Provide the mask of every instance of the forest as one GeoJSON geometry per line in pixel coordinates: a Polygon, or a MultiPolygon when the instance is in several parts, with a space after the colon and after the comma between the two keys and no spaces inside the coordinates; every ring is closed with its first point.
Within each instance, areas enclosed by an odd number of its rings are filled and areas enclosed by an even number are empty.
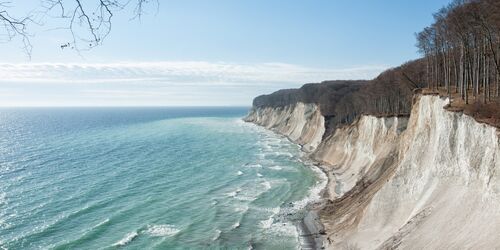
{"type": "Polygon", "coordinates": [[[436,22],[417,34],[417,46],[425,59],[427,89],[434,89],[445,88],[447,96],[452,97],[452,93],[458,93],[461,100],[468,104],[481,98],[484,103],[488,103],[499,97],[500,47],[500,0],[456,0],[433,15],[436,22]]]}
{"type": "Polygon", "coordinates": [[[406,63],[400,66],[387,70],[371,81],[328,81],[317,84],[306,84],[301,89],[279,91],[269,95],[260,96],[254,100],[254,106],[282,106],[299,101],[304,102],[314,102],[320,105],[321,111],[327,119],[327,131],[339,126],[352,123],[362,114],[380,116],[409,116],[416,92],[427,94],[437,94],[450,99],[450,105],[446,108],[452,111],[463,112],[474,117],[476,120],[500,127],[500,99],[499,94],[500,78],[500,0],[455,0],[434,14],[434,23],[416,34],[416,47],[423,57],[406,63]]]}
{"type": "Polygon", "coordinates": [[[494,0],[456,0],[434,14],[434,23],[417,34],[417,47],[424,57],[425,65],[427,91],[450,97],[451,103],[449,109],[456,111],[463,111],[467,114],[473,116],[476,120],[500,127],[500,32],[500,1],[494,0]]]}

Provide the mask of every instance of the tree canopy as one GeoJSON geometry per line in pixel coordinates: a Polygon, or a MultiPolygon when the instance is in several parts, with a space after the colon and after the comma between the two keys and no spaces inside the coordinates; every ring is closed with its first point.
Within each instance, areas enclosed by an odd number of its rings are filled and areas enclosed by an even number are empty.
{"type": "Polygon", "coordinates": [[[499,96],[500,48],[500,0],[455,0],[434,14],[434,23],[417,34],[417,46],[426,60],[427,87],[431,89],[445,88],[450,97],[453,92],[459,93],[462,100],[469,104],[471,94],[475,100],[481,96],[484,104],[499,96]]]}

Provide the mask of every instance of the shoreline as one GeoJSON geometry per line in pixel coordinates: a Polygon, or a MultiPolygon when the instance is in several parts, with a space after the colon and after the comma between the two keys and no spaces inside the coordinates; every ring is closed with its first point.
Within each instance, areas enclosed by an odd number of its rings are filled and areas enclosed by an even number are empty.
{"type": "Polygon", "coordinates": [[[321,189],[318,194],[320,198],[317,200],[312,200],[306,205],[305,210],[305,214],[298,226],[304,234],[299,236],[307,239],[305,243],[299,241],[302,249],[325,249],[324,243],[326,239],[326,231],[324,226],[321,222],[319,215],[319,213],[323,208],[325,200],[324,196],[329,182],[330,182],[328,175],[325,171],[319,164],[315,162],[307,155],[307,159],[314,162],[311,167],[314,171],[316,167],[325,177],[325,185],[321,189]]]}
{"type": "Polygon", "coordinates": [[[243,116],[242,121],[261,127],[285,138],[290,142],[300,147],[300,152],[305,155],[299,155],[299,158],[303,159],[302,163],[313,171],[318,178],[318,182],[310,188],[310,193],[304,198],[310,198],[306,205],[303,208],[304,215],[300,220],[300,222],[295,224],[298,234],[298,241],[300,249],[325,249],[324,245],[326,233],[324,225],[321,222],[319,216],[319,212],[323,209],[325,201],[325,192],[327,191],[327,187],[330,182],[330,178],[325,170],[321,165],[321,163],[310,158],[310,153],[304,150],[303,146],[290,139],[289,137],[280,133],[273,129],[269,129],[250,121],[245,120],[243,116]],[[316,192],[313,191],[315,187],[320,187],[320,190],[316,192]],[[320,186],[324,183],[324,186],[320,186]],[[318,197],[314,197],[316,194],[318,197]]]}
{"type": "MultiPolygon", "coordinates": [[[[310,153],[304,150],[303,145],[298,144],[287,136],[283,135],[272,129],[266,129],[274,133],[285,137],[290,142],[300,147],[300,152],[304,153],[304,155],[299,157],[306,160],[301,162],[314,172],[319,180],[319,182],[312,186],[310,190],[321,185],[321,180],[324,179],[324,186],[316,193],[319,197],[318,199],[314,199],[315,192],[311,192],[307,197],[311,198],[305,206],[304,209],[304,216],[296,226],[299,234],[298,239],[300,249],[325,249],[324,243],[326,239],[326,231],[324,226],[321,222],[319,215],[319,213],[323,208],[325,200],[325,192],[327,191],[327,187],[330,182],[328,174],[318,161],[316,161],[310,157],[310,153]],[[325,177],[323,179],[321,175],[325,177]]],[[[252,122],[250,122],[254,125],[261,126],[252,122]]]]}
{"type": "Polygon", "coordinates": [[[302,227],[305,234],[304,236],[307,238],[307,244],[301,244],[301,249],[308,249],[307,246],[310,246],[309,249],[324,249],[324,228],[320,220],[318,214],[319,210],[313,209],[307,211],[305,215],[300,224],[300,227],[302,227]]]}

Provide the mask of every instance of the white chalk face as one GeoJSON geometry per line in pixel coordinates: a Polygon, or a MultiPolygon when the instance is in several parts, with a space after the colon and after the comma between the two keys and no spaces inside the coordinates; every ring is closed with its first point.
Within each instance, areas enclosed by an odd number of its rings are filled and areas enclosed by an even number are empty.
{"type": "MultiPolygon", "coordinates": [[[[353,205],[350,210],[355,212],[355,207],[362,208],[359,225],[353,230],[345,232],[347,236],[338,240],[344,244],[356,246],[362,249],[369,249],[384,242],[390,245],[393,239],[405,235],[401,242],[400,248],[445,248],[452,242],[458,246],[466,246],[470,244],[481,244],[489,248],[498,247],[497,233],[500,228],[498,217],[500,179],[498,173],[491,170],[499,168],[500,147],[497,129],[477,122],[472,117],[443,109],[450,101],[436,96],[421,96],[414,105],[409,118],[364,116],[356,123],[351,126],[337,129],[334,134],[321,144],[314,156],[320,160],[337,167],[329,168],[333,176],[327,187],[331,198],[337,198],[354,188],[360,179],[371,179],[379,182],[369,187],[377,193],[362,206],[353,205]],[[377,169],[391,169],[395,173],[382,177],[378,174],[377,169]],[[459,227],[462,233],[448,233],[459,227]],[[422,239],[440,239],[432,241],[422,241],[422,239]],[[437,226],[444,230],[435,230],[437,226]]],[[[354,204],[364,204],[353,199],[354,204]]]]}
{"type": "Polygon", "coordinates": [[[320,143],[325,130],[325,122],[318,106],[313,104],[296,103],[298,104],[288,106],[283,109],[264,108],[260,109],[253,109],[246,119],[268,128],[272,128],[279,133],[286,136],[291,140],[301,145],[303,150],[307,152],[312,152],[317,148],[320,143]]]}

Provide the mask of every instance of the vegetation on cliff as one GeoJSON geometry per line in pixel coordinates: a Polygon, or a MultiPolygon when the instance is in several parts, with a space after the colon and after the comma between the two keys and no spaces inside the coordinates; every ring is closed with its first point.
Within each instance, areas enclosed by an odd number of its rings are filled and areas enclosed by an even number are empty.
{"type": "Polygon", "coordinates": [[[418,89],[424,88],[424,93],[448,96],[452,100],[449,109],[455,111],[463,111],[481,121],[496,125],[500,124],[500,103],[499,99],[500,75],[500,2],[495,0],[456,0],[434,14],[435,22],[417,35],[417,46],[424,57],[420,59],[408,62],[398,67],[387,70],[371,81],[327,81],[317,84],[307,84],[299,89],[282,90],[255,98],[253,107],[271,106],[275,107],[284,106],[298,102],[319,104],[322,113],[326,118],[326,126],[327,132],[343,124],[350,124],[362,114],[381,116],[408,116],[413,102],[413,93],[418,89]]]}
{"type": "Polygon", "coordinates": [[[424,74],[421,60],[417,60],[392,69],[387,70],[374,79],[369,81],[362,80],[344,81],[325,81],[321,83],[307,84],[298,89],[290,89],[280,90],[268,95],[263,95],[255,98],[253,104],[254,108],[269,107],[282,107],[300,102],[307,103],[314,103],[319,105],[322,114],[326,119],[325,124],[327,132],[339,126],[351,123],[363,114],[368,114],[378,116],[406,116],[410,114],[413,95],[413,91],[424,86],[423,82],[424,74]]]}

